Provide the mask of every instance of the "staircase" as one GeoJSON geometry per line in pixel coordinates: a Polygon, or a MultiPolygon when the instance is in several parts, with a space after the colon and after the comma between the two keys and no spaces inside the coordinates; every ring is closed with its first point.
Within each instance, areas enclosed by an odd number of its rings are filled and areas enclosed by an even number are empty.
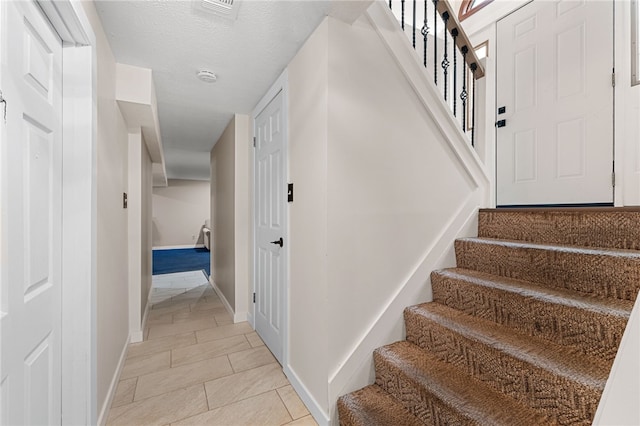
{"type": "Polygon", "coordinates": [[[406,340],[379,348],[374,352],[375,384],[343,396],[338,401],[340,425],[516,425],[591,424],[640,286],[640,209],[561,209],[480,210],[479,215],[478,237],[460,239],[455,242],[457,268],[431,272],[434,301],[405,309],[406,340]]]}

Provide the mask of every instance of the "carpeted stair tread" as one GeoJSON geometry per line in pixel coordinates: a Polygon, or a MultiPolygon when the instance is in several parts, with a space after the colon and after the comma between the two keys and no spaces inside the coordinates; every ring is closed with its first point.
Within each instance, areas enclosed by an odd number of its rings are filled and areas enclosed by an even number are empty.
{"type": "Polygon", "coordinates": [[[434,302],[405,308],[405,319],[407,340],[432,353],[437,357],[458,367],[471,376],[489,385],[522,403],[541,410],[544,414],[558,416],[562,423],[591,420],[594,414],[608,375],[611,363],[586,356],[571,348],[561,346],[539,338],[528,336],[489,321],[473,317],[434,302]]]}
{"type": "Polygon", "coordinates": [[[515,329],[532,336],[537,336],[564,345],[576,347],[584,353],[612,361],[615,357],[623,332],[634,303],[627,300],[593,297],[569,290],[540,286],[533,283],[460,268],[452,268],[432,272],[431,277],[434,301],[476,317],[482,318],[515,329]]]}
{"type": "Polygon", "coordinates": [[[478,236],[481,237],[553,244],[564,244],[582,246],[640,250],[640,208],[592,208],[588,209],[480,209],[478,223],[478,236]]]}
{"type": "Polygon", "coordinates": [[[374,384],[340,397],[338,401],[338,410],[341,426],[425,426],[422,422],[410,412],[396,399],[378,386],[374,384]]]}
{"type": "Polygon", "coordinates": [[[470,269],[495,275],[534,282],[542,285],[573,290],[602,297],[609,297],[634,301],[640,288],[640,250],[600,249],[570,246],[563,246],[481,238],[462,238],[455,241],[456,260],[459,268],[470,269]]]}
{"type": "Polygon", "coordinates": [[[404,405],[427,425],[514,425],[518,424],[535,425],[557,425],[551,418],[544,416],[485,385],[470,378],[461,370],[439,359],[409,342],[403,341],[379,348],[373,353],[376,369],[376,383],[401,401],[404,405]]]}
{"type": "MultiPolygon", "coordinates": [[[[536,365],[558,376],[590,386],[603,388],[609,373],[606,362],[594,362],[593,358],[585,355],[572,348],[562,346],[546,340],[530,336],[480,318],[476,318],[459,311],[437,303],[426,303],[410,307],[405,309],[405,321],[416,317],[423,318],[464,338],[478,342],[507,356],[520,360],[526,363],[536,365]]],[[[407,340],[417,343],[413,341],[415,330],[411,329],[414,324],[407,323],[407,340]]],[[[423,321],[419,324],[425,325],[423,321]]]]}

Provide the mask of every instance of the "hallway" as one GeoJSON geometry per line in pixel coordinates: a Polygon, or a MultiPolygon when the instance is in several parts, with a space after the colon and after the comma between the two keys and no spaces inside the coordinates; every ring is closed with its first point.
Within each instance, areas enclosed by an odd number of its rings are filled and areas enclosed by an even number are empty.
{"type": "Polygon", "coordinates": [[[107,421],[108,425],[278,425],[317,425],[283,373],[282,368],[247,322],[233,324],[231,318],[213,289],[208,283],[192,287],[187,281],[182,288],[177,283],[159,283],[155,276],[144,342],[129,344],[125,362],[107,421]]]}

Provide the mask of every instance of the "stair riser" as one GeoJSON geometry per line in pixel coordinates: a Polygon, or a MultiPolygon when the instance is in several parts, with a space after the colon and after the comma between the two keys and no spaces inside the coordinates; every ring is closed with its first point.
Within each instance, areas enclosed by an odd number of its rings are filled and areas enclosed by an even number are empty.
{"type": "Polygon", "coordinates": [[[337,402],[339,421],[340,426],[367,426],[361,422],[357,420],[359,420],[355,413],[352,413],[349,407],[343,403],[343,402],[340,398],[337,402]]]}
{"type": "Polygon", "coordinates": [[[376,374],[376,384],[399,400],[409,411],[426,424],[435,426],[458,425],[477,425],[478,423],[464,417],[447,403],[433,394],[428,387],[421,386],[415,381],[378,352],[374,352],[374,362],[376,374]]]}
{"type": "Polygon", "coordinates": [[[604,384],[596,388],[572,381],[567,378],[555,375],[540,366],[515,358],[490,346],[463,336],[429,319],[405,310],[405,321],[407,333],[407,340],[430,352],[440,359],[458,367],[470,375],[518,401],[529,406],[543,414],[556,416],[562,424],[577,423],[589,424],[595,413],[604,384]]]}
{"type": "Polygon", "coordinates": [[[575,307],[555,304],[514,293],[484,286],[460,279],[443,276],[433,271],[431,278],[434,301],[476,317],[485,319],[520,331],[532,336],[541,337],[562,345],[575,347],[585,354],[595,356],[603,360],[613,361],[626,325],[629,318],[588,311],[575,307]]]}
{"type": "Polygon", "coordinates": [[[378,386],[372,385],[343,396],[339,398],[337,402],[340,426],[361,426],[382,425],[409,426],[425,426],[422,422],[406,410],[399,401],[394,398],[378,386]]]}
{"type": "Polygon", "coordinates": [[[457,264],[459,268],[471,269],[496,275],[528,281],[552,287],[563,288],[599,296],[630,300],[635,300],[640,286],[640,257],[634,255],[622,256],[614,256],[603,253],[596,254],[582,251],[560,251],[529,247],[519,247],[483,242],[479,240],[456,240],[455,245],[457,264]]]}
{"type": "Polygon", "coordinates": [[[640,211],[584,211],[580,212],[552,211],[533,211],[522,212],[507,210],[499,211],[480,211],[479,216],[479,237],[525,241],[547,244],[560,244],[640,250],[640,211]]]}

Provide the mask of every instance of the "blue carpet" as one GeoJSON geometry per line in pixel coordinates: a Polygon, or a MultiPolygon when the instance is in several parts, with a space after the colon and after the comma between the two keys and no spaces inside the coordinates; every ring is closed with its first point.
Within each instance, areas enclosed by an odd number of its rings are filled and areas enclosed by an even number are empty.
{"type": "Polygon", "coordinates": [[[210,274],[210,252],[204,248],[195,248],[191,249],[153,250],[153,273],[154,275],[197,270],[205,270],[208,277],[210,274]]]}

